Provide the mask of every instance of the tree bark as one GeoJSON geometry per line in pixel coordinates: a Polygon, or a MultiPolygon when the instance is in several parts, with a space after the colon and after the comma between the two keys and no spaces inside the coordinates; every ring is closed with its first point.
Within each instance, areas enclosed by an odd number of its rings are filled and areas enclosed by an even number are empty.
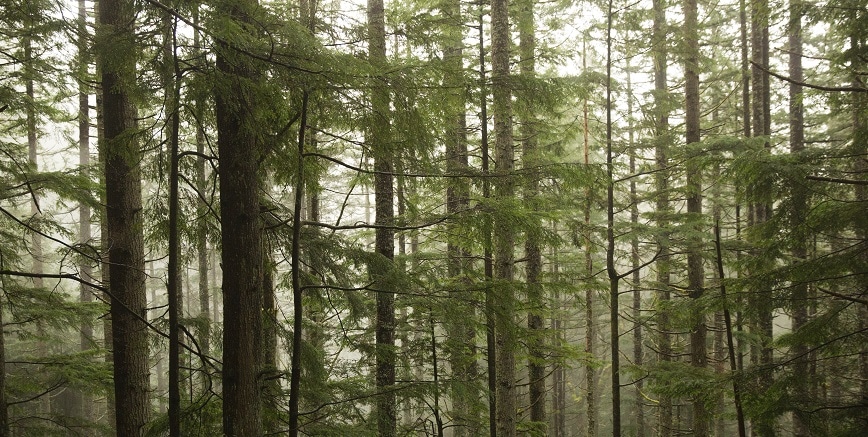
{"type": "MultiPolygon", "coordinates": [[[[543,435],[546,431],[546,379],[543,314],[545,307],[543,289],[540,279],[542,271],[542,254],[538,228],[543,225],[534,219],[531,224],[532,228],[526,232],[525,251],[525,274],[528,308],[527,324],[530,337],[528,344],[528,368],[530,404],[530,417],[534,431],[543,435]]],[[[535,211],[539,209],[537,198],[539,194],[539,158],[536,122],[534,115],[534,103],[529,93],[525,93],[526,99],[520,121],[521,131],[522,158],[525,178],[524,197],[525,204],[535,211]]],[[[520,5],[517,25],[519,29],[520,73],[528,82],[535,77],[535,53],[536,47],[534,7],[535,0],[523,0],[520,5]]]]}
{"type": "MultiPolygon", "coordinates": [[[[76,24],[78,33],[78,63],[77,67],[79,92],[78,99],[78,123],[79,165],[84,175],[90,175],[89,169],[90,163],[90,126],[89,103],[89,88],[86,81],[87,69],[90,59],[88,48],[87,25],[87,13],[85,0],[78,0],[78,15],[76,24]]],[[[87,248],[92,243],[91,226],[91,208],[86,202],[80,202],[79,207],[79,244],[87,248]]],[[[80,330],[80,351],[84,352],[95,347],[93,335],[93,324],[88,321],[83,321],[80,330]]],[[[83,419],[87,420],[91,418],[91,403],[88,394],[81,390],[77,390],[75,408],[83,419]]],[[[82,280],[93,282],[93,263],[90,258],[81,256],[78,267],[82,280]]],[[[93,301],[93,289],[85,284],[80,282],[79,289],[79,301],[86,305],[93,301]]]]}
{"type": "MultiPolygon", "coordinates": [[[[798,159],[805,149],[804,135],[803,88],[799,83],[803,81],[802,53],[802,0],[791,0],[789,6],[788,44],[789,48],[789,76],[793,80],[789,85],[789,109],[790,153],[798,159]]],[[[796,181],[792,187],[793,229],[797,234],[793,240],[792,254],[796,263],[807,261],[808,243],[801,235],[799,228],[804,224],[807,213],[807,193],[805,185],[800,181],[796,181]]],[[[792,352],[795,357],[793,372],[795,385],[794,390],[794,399],[809,399],[808,387],[808,347],[805,342],[799,341],[793,347],[792,352]]],[[[808,286],[804,283],[795,283],[792,290],[792,328],[794,335],[808,323],[808,286]]],[[[811,433],[807,419],[801,411],[795,411],[793,415],[793,432],[795,437],[809,437],[811,433]]]]}
{"type": "Polygon", "coordinates": [[[130,88],[135,81],[135,68],[129,66],[135,63],[134,4],[127,0],[104,0],[99,2],[99,21],[102,44],[112,44],[111,48],[104,46],[97,52],[102,58],[101,82],[103,95],[105,154],[106,214],[109,274],[109,289],[111,293],[112,348],[115,406],[117,412],[115,420],[117,435],[132,436],[143,435],[149,415],[148,331],[145,324],[146,304],[140,163],[142,156],[137,137],[136,110],[130,88]]]}
{"type": "MultiPolygon", "coordinates": [[[[668,177],[668,145],[671,139],[669,131],[669,112],[667,74],[668,65],[666,7],[664,0],[653,0],[652,54],[654,69],[654,134],[656,170],[654,177],[656,196],[655,206],[657,227],[663,231],[658,241],[659,256],[655,264],[657,272],[656,279],[658,291],[657,296],[659,307],[657,311],[658,349],[658,361],[665,363],[671,361],[673,357],[670,334],[671,327],[668,306],[670,295],[671,271],[669,236],[667,230],[670,222],[669,215],[671,214],[668,177]]],[[[658,410],[658,437],[666,437],[672,435],[673,425],[672,398],[666,393],[660,395],[658,410]]]]}
{"type": "MultiPolygon", "coordinates": [[[[469,282],[469,265],[470,253],[465,243],[450,238],[447,244],[448,262],[448,273],[459,293],[454,294],[461,304],[456,308],[460,312],[450,326],[451,331],[447,344],[454,382],[452,386],[454,433],[456,437],[479,435],[479,418],[474,415],[476,402],[479,394],[475,387],[475,380],[478,372],[476,359],[475,328],[477,314],[474,305],[465,305],[473,300],[472,292],[466,289],[469,282]]],[[[469,173],[468,157],[465,82],[463,68],[463,42],[465,22],[461,12],[461,4],[459,0],[444,3],[441,10],[445,23],[445,38],[443,52],[445,68],[443,82],[447,89],[447,114],[446,159],[447,173],[455,176],[469,173]]],[[[446,197],[447,215],[452,216],[466,210],[469,205],[470,188],[468,179],[452,176],[448,182],[446,197]]],[[[460,234],[455,225],[455,235],[460,234]]]]}
{"type": "MultiPolygon", "coordinates": [[[[684,17],[684,38],[687,51],[684,62],[685,78],[685,108],[686,142],[688,147],[694,146],[700,142],[700,111],[698,63],[699,57],[698,18],[697,0],[685,0],[683,5],[684,17]]],[[[698,236],[701,231],[702,197],[701,171],[696,158],[688,157],[686,178],[688,223],[693,223],[690,227],[696,237],[687,237],[687,263],[688,291],[691,299],[697,301],[702,298],[704,291],[704,271],[701,251],[702,239],[698,236]]],[[[700,311],[693,315],[693,325],[690,336],[691,350],[691,365],[699,369],[704,369],[707,364],[706,328],[704,311],[700,311]]],[[[709,435],[710,427],[710,416],[703,393],[695,393],[693,397],[692,428],[694,437],[705,437],[709,435]]]]}
{"type": "MultiPolygon", "coordinates": [[[[223,433],[229,436],[245,436],[262,435],[261,390],[263,270],[263,257],[260,212],[260,161],[261,146],[251,128],[259,122],[251,111],[256,105],[256,93],[249,87],[260,78],[256,68],[249,59],[231,53],[232,49],[224,44],[218,44],[216,66],[225,84],[215,97],[218,140],[223,282],[222,280],[224,325],[223,350],[223,433]]],[[[256,0],[247,0],[224,6],[221,12],[240,25],[251,24],[250,12],[259,5],[256,0]]]]}
{"type": "MultiPolygon", "coordinates": [[[[494,272],[497,313],[495,317],[495,338],[497,354],[496,368],[497,434],[502,437],[515,436],[516,430],[515,350],[517,345],[515,329],[515,299],[513,286],[514,258],[513,251],[515,240],[512,224],[501,218],[495,218],[494,226],[497,231],[494,235],[494,272]]],[[[508,0],[492,0],[491,12],[492,56],[492,85],[495,149],[495,164],[494,197],[496,201],[503,203],[512,201],[515,195],[515,184],[513,180],[514,158],[512,127],[511,85],[509,68],[510,54],[510,32],[508,12],[508,0]]]]}
{"type": "MultiPolygon", "coordinates": [[[[375,222],[379,226],[375,232],[375,250],[380,258],[372,265],[371,274],[376,292],[376,349],[375,366],[377,395],[374,412],[379,436],[388,437],[396,435],[396,395],[393,389],[395,382],[395,334],[394,291],[388,279],[394,260],[394,230],[388,227],[394,222],[393,150],[390,141],[390,98],[385,77],[379,76],[372,81],[370,100],[372,113],[372,122],[365,141],[370,145],[374,160],[375,222]]],[[[386,66],[385,21],[383,0],[368,0],[367,9],[368,41],[368,53],[369,61],[381,75],[386,66]]]]}

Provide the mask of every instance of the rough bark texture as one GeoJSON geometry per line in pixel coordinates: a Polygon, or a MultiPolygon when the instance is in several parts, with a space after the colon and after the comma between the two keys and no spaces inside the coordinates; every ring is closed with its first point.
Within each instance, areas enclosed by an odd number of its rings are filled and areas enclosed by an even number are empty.
{"type": "MultiPolygon", "coordinates": [[[[525,249],[525,276],[528,307],[527,323],[530,337],[528,344],[528,364],[530,415],[534,432],[546,433],[546,377],[543,315],[545,308],[543,289],[540,279],[542,271],[542,259],[540,238],[536,229],[529,229],[526,234],[525,249]]],[[[524,110],[520,116],[522,155],[523,166],[525,170],[524,199],[526,205],[533,210],[538,210],[539,174],[538,142],[534,114],[534,102],[530,93],[525,92],[524,110]]],[[[525,0],[521,2],[517,23],[519,28],[520,74],[529,80],[535,76],[535,53],[536,47],[534,9],[535,0],[525,0]]],[[[543,225],[534,219],[532,226],[543,225]]]]}
{"type": "Polygon", "coordinates": [[[115,422],[117,435],[132,436],[143,435],[149,414],[148,330],[143,320],[146,316],[146,305],[140,164],[142,154],[137,139],[136,112],[129,87],[135,80],[130,63],[135,62],[134,55],[133,2],[125,0],[107,0],[99,2],[100,41],[114,45],[111,49],[105,46],[97,54],[101,56],[105,153],[106,215],[109,272],[109,289],[111,294],[112,344],[115,408],[120,414],[116,414],[115,422]],[[121,44],[126,50],[117,48],[121,44]]]}
{"type": "MultiPolygon", "coordinates": [[[[656,171],[654,178],[656,197],[655,209],[657,217],[656,222],[659,229],[668,229],[670,212],[668,174],[668,145],[670,141],[669,128],[669,112],[667,74],[668,56],[666,46],[666,9],[664,0],[653,0],[652,55],[654,66],[654,122],[656,171]]],[[[670,297],[670,252],[668,236],[665,232],[658,241],[659,256],[655,264],[657,274],[656,278],[658,293],[657,299],[661,307],[657,309],[658,351],[658,360],[665,363],[673,359],[670,334],[670,319],[667,307],[670,297]]],[[[657,435],[663,437],[672,436],[673,424],[672,398],[662,393],[659,400],[657,435]]]]}
{"type": "MultiPolygon", "coordinates": [[[[373,80],[370,98],[373,119],[365,141],[370,145],[376,173],[374,177],[375,203],[375,222],[378,226],[375,237],[375,250],[380,258],[372,265],[371,274],[376,291],[376,350],[375,377],[378,394],[374,410],[378,433],[381,437],[390,437],[396,435],[396,394],[392,389],[395,383],[395,328],[394,293],[387,279],[394,260],[394,230],[387,227],[394,222],[393,154],[389,131],[389,114],[390,100],[387,83],[381,76],[373,80]]],[[[368,30],[368,52],[369,62],[382,72],[386,63],[384,9],[383,0],[368,0],[367,10],[368,30]]]]}
{"type": "MultiPolygon", "coordinates": [[[[686,141],[688,148],[700,142],[700,112],[698,64],[699,55],[698,20],[698,9],[696,0],[685,0],[683,5],[684,17],[684,38],[687,51],[684,61],[685,79],[685,109],[686,141]]],[[[690,159],[687,164],[687,203],[688,223],[692,222],[692,234],[697,236],[688,238],[687,259],[688,291],[691,299],[698,300],[702,298],[704,287],[704,273],[702,257],[702,241],[698,235],[703,230],[700,223],[702,211],[702,189],[700,169],[696,159],[690,159]]],[[[692,366],[703,370],[707,364],[706,329],[704,312],[700,311],[694,318],[690,336],[692,366]]],[[[704,397],[700,392],[693,395],[692,424],[693,436],[704,437],[709,436],[710,426],[710,413],[707,408],[704,397]]]]}
{"type": "MultiPolygon", "coordinates": [[[[497,354],[496,371],[497,434],[501,437],[515,436],[516,431],[515,349],[517,344],[515,329],[515,298],[512,284],[514,265],[513,251],[515,240],[513,225],[501,217],[494,220],[494,271],[497,312],[495,319],[495,338],[497,354]]],[[[497,201],[509,203],[515,196],[515,185],[513,179],[514,160],[510,74],[509,70],[510,46],[510,34],[508,12],[508,0],[493,0],[491,11],[492,44],[491,48],[492,68],[492,85],[495,149],[495,167],[494,196],[497,201]]]]}
{"type": "MultiPolygon", "coordinates": [[[[454,430],[455,437],[479,435],[480,430],[476,404],[479,394],[474,385],[478,371],[475,338],[476,311],[474,305],[465,305],[473,300],[472,292],[467,290],[470,252],[462,242],[451,239],[446,246],[449,259],[448,272],[459,292],[454,295],[461,302],[450,327],[451,331],[447,343],[454,383],[452,387],[454,430]]],[[[464,21],[459,0],[453,0],[443,4],[441,12],[445,21],[445,38],[443,53],[445,68],[443,81],[447,89],[448,130],[445,142],[447,174],[465,174],[469,172],[467,139],[466,100],[464,87],[463,56],[464,21]]],[[[448,215],[457,214],[467,209],[469,204],[469,179],[455,177],[448,180],[446,206],[448,215]]]]}
{"type": "MultiPolygon", "coordinates": [[[[768,141],[771,131],[769,77],[767,71],[769,64],[769,5],[767,0],[753,0],[751,4],[751,55],[753,64],[752,69],[752,136],[766,138],[766,148],[771,147],[768,141]]],[[[751,329],[756,336],[761,339],[761,345],[753,347],[751,353],[752,365],[764,367],[772,365],[772,299],[771,286],[762,286],[749,298],[756,315],[751,322],[751,329]]],[[[768,202],[757,200],[750,207],[749,225],[760,225],[771,219],[772,205],[768,202]]],[[[761,437],[775,435],[774,421],[767,417],[757,418],[751,422],[753,433],[761,437]]],[[[773,375],[770,371],[762,370],[758,375],[761,392],[771,387],[773,375]]],[[[754,187],[757,195],[767,191],[767,187],[754,187]]]]}
{"type": "MultiPolygon", "coordinates": [[[[223,278],[222,282],[224,330],[223,343],[223,432],[229,436],[246,436],[261,435],[261,386],[262,334],[263,256],[259,210],[260,183],[259,166],[261,146],[252,129],[258,122],[254,114],[256,107],[254,93],[250,88],[259,77],[250,60],[224,45],[219,45],[216,62],[217,68],[221,75],[221,91],[216,94],[216,112],[218,139],[222,256],[223,278]]],[[[250,11],[257,6],[256,0],[247,0],[226,6],[221,11],[240,24],[251,22],[250,11]]]]}

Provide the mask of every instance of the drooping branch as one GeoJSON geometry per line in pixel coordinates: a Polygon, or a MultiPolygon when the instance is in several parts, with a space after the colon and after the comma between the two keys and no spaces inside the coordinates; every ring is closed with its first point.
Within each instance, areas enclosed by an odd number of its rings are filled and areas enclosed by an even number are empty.
{"type": "Polygon", "coordinates": [[[833,92],[868,92],[868,88],[862,87],[845,86],[843,87],[836,87],[813,84],[802,81],[797,81],[792,78],[785,76],[770,70],[770,69],[751,61],[751,64],[772,76],[783,81],[805,87],[822,91],[833,92]]]}

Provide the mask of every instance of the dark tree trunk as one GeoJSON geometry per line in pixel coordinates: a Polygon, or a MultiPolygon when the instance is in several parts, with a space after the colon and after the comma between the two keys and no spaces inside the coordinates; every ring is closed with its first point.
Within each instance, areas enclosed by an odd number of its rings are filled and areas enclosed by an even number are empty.
{"type": "MultiPolygon", "coordinates": [[[[495,291],[491,285],[494,273],[492,246],[492,231],[493,223],[490,215],[485,216],[482,226],[484,275],[488,284],[485,289],[486,348],[487,364],[488,411],[489,437],[497,437],[497,386],[496,373],[497,351],[495,338],[496,332],[496,315],[495,291]]],[[[484,7],[486,0],[479,0],[478,31],[479,51],[478,55],[479,59],[480,115],[481,122],[480,137],[481,167],[482,173],[486,176],[483,180],[483,197],[488,200],[491,196],[491,183],[488,177],[490,169],[489,160],[489,149],[488,116],[487,112],[488,94],[486,71],[484,37],[484,7]]]]}
{"type": "MultiPolygon", "coordinates": [[[[769,64],[769,4],[767,0],[753,0],[751,4],[751,34],[752,64],[752,119],[753,137],[765,137],[766,149],[770,148],[769,137],[771,133],[769,77],[767,71],[769,64]]],[[[750,298],[750,304],[757,311],[752,324],[752,331],[760,340],[760,345],[753,347],[751,355],[753,365],[769,369],[772,364],[772,315],[773,309],[771,284],[763,285],[750,298]]],[[[756,226],[764,223],[771,219],[772,205],[765,201],[757,200],[750,206],[751,210],[749,224],[756,226]]],[[[752,422],[752,427],[755,434],[761,437],[775,436],[773,417],[757,417],[752,422]]],[[[764,392],[771,387],[773,375],[770,370],[763,370],[758,374],[759,382],[758,392],[764,392]]],[[[755,187],[755,194],[761,195],[770,187],[755,187]]],[[[760,268],[755,273],[764,269],[760,268]]]]}
{"type": "MultiPolygon", "coordinates": [[[[788,32],[789,58],[789,74],[792,81],[789,86],[789,108],[790,152],[798,160],[805,149],[803,103],[803,90],[800,83],[803,79],[802,56],[802,4],[800,0],[791,0],[789,6],[790,12],[788,32]]],[[[807,261],[808,243],[798,229],[804,224],[807,213],[807,191],[801,181],[795,181],[792,188],[793,230],[798,233],[793,240],[792,254],[796,263],[807,261]]],[[[807,344],[800,341],[794,345],[792,352],[795,357],[793,372],[795,385],[794,390],[795,399],[809,399],[808,389],[809,385],[808,373],[809,357],[807,344]]],[[[795,283],[792,289],[792,331],[797,334],[808,322],[808,286],[804,283],[795,283]]],[[[809,437],[811,433],[807,419],[800,410],[793,413],[793,432],[795,437],[809,437]]]]}
{"type": "MultiPolygon", "coordinates": [[[[700,106],[698,64],[699,57],[698,18],[698,9],[696,0],[685,0],[683,5],[684,17],[684,39],[687,50],[684,62],[685,78],[685,118],[687,147],[693,147],[700,142],[700,106]]],[[[697,235],[701,232],[702,196],[701,172],[697,158],[688,158],[686,179],[688,223],[692,223],[691,228],[692,234],[697,235]]],[[[691,299],[698,300],[702,298],[704,287],[704,271],[702,257],[702,239],[698,237],[688,237],[687,258],[688,291],[691,299]]],[[[703,370],[707,364],[706,327],[704,313],[701,311],[693,316],[690,338],[691,350],[691,365],[703,370]]],[[[709,413],[703,393],[694,393],[693,398],[692,421],[693,436],[704,437],[708,436],[710,429],[709,413]]]]}
{"type": "Polygon", "coordinates": [[[130,85],[135,82],[134,68],[126,68],[135,61],[134,4],[126,0],[105,0],[99,2],[99,21],[102,37],[111,41],[112,47],[104,47],[97,52],[102,58],[101,82],[103,95],[105,155],[106,213],[109,273],[109,289],[111,294],[112,352],[114,371],[115,420],[117,435],[132,436],[143,435],[149,415],[148,331],[145,323],[147,299],[145,289],[144,256],[140,163],[142,156],[136,133],[136,109],[131,97],[130,85]],[[117,59],[119,53],[126,58],[117,59]]]}
{"type": "MultiPolygon", "coordinates": [[[[598,396],[597,389],[597,371],[594,363],[589,362],[585,367],[586,397],[587,401],[586,408],[586,432],[588,437],[595,437],[597,433],[597,416],[598,412],[597,403],[598,396]]],[[[595,287],[587,287],[585,293],[585,353],[590,357],[595,356],[596,330],[596,318],[594,307],[596,292],[595,287]]],[[[591,226],[591,210],[592,204],[591,187],[587,187],[585,194],[584,222],[586,230],[584,237],[585,248],[584,252],[586,277],[590,279],[593,275],[593,246],[591,226]]],[[[586,97],[583,102],[583,156],[585,167],[589,166],[589,124],[588,101],[586,97]]],[[[583,70],[587,70],[587,57],[586,46],[583,41],[583,70]]]]}
{"type": "MultiPolygon", "coordinates": [[[[79,33],[78,46],[78,66],[77,71],[79,75],[78,123],[79,163],[85,175],[89,175],[90,157],[90,138],[89,87],[85,79],[90,58],[87,39],[87,12],[84,0],[78,0],[78,10],[77,29],[79,33]]],[[[83,246],[92,244],[91,227],[91,212],[90,205],[82,201],[79,206],[79,243],[83,246]]],[[[84,352],[95,348],[95,342],[93,336],[93,324],[89,321],[84,321],[80,328],[80,351],[84,352]]],[[[91,403],[88,396],[84,391],[78,390],[76,394],[76,404],[75,409],[82,418],[88,421],[91,417],[91,403]]],[[[82,279],[89,282],[93,282],[93,261],[88,257],[81,257],[78,267],[82,279]]],[[[79,301],[84,304],[90,304],[93,300],[93,289],[81,282],[79,290],[79,301]]]]}
{"type": "MultiPolygon", "coordinates": [[[[515,297],[511,282],[513,278],[515,236],[510,223],[495,219],[494,248],[494,278],[499,282],[495,291],[497,310],[495,318],[496,368],[497,434],[502,437],[514,436],[516,432],[515,352],[517,344],[515,329],[515,297]]],[[[508,13],[508,0],[492,0],[491,17],[492,49],[492,89],[495,144],[495,163],[494,198],[499,201],[509,201],[515,196],[515,184],[513,180],[514,156],[512,126],[511,88],[509,67],[510,55],[510,33],[508,13]]]]}
{"type": "MultiPolygon", "coordinates": [[[[394,220],[393,151],[390,142],[390,126],[389,115],[390,100],[388,85],[383,77],[377,77],[372,83],[371,96],[372,121],[366,142],[370,144],[376,173],[374,177],[375,201],[375,222],[378,226],[375,232],[375,250],[380,258],[372,265],[371,274],[376,292],[376,385],[378,393],[374,412],[379,435],[383,437],[396,435],[396,394],[392,389],[395,383],[395,333],[394,292],[392,286],[385,279],[393,267],[394,255],[394,230],[390,228],[394,220]]],[[[368,50],[369,62],[382,73],[386,63],[385,25],[383,0],[368,0],[367,18],[368,22],[368,50]]]]}
{"type": "MultiPolygon", "coordinates": [[[[261,224],[259,213],[261,146],[251,129],[259,122],[248,108],[255,108],[255,93],[248,88],[258,79],[257,69],[248,58],[236,56],[225,44],[219,44],[216,62],[218,71],[224,75],[225,88],[215,96],[218,139],[223,283],[222,282],[224,326],[223,351],[223,433],[229,436],[248,436],[261,435],[261,390],[263,270],[263,257],[261,224]]],[[[227,5],[221,11],[240,24],[250,24],[250,11],[258,6],[256,0],[247,0],[227,5]]]]}
{"type": "MultiPolygon", "coordinates": [[[[659,257],[655,264],[657,272],[656,278],[658,291],[657,299],[660,306],[657,311],[658,351],[658,361],[665,363],[671,361],[673,357],[670,334],[671,327],[668,306],[670,295],[671,270],[669,237],[665,230],[669,228],[671,209],[669,204],[668,161],[668,145],[671,139],[669,131],[669,112],[667,74],[668,61],[667,42],[666,4],[664,0],[653,0],[652,55],[654,67],[654,123],[656,172],[654,178],[656,197],[656,224],[659,229],[664,230],[658,242],[659,257]]],[[[673,426],[672,397],[665,393],[660,395],[658,410],[658,436],[665,437],[672,435],[673,426]]]]}
{"type": "MultiPolygon", "coordinates": [[[[527,231],[525,245],[525,274],[527,299],[529,308],[527,322],[530,338],[528,344],[528,366],[530,405],[530,418],[537,433],[545,433],[546,425],[546,380],[543,314],[545,307],[542,285],[540,281],[542,270],[542,258],[539,231],[532,228],[527,231]]],[[[524,191],[524,203],[533,210],[538,210],[539,180],[539,172],[538,143],[533,99],[526,93],[528,97],[524,103],[524,110],[521,114],[521,139],[525,182],[524,191]]],[[[534,0],[526,0],[521,3],[518,17],[520,62],[520,74],[529,80],[535,76],[535,53],[536,47],[534,9],[534,0]]],[[[534,220],[532,226],[541,228],[541,223],[534,220]]]]}

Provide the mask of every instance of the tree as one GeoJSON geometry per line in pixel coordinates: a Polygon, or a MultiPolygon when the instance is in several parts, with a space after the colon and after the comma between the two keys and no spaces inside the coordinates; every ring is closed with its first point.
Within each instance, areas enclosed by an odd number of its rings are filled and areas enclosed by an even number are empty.
{"type": "MultiPolygon", "coordinates": [[[[221,235],[223,278],[224,335],[223,340],[223,431],[225,435],[236,436],[260,435],[262,424],[261,416],[260,375],[262,351],[261,331],[262,327],[263,257],[260,211],[260,165],[261,143],[254,128],[258,122],[256,107],[257,94],[253,88],[259,77],[259,69],[247,54],[225,42],[218,42],[216,64],[219,75],[215,103],[215,112],[218,138],[221,235]]],[[[232,4],[222,4],[219,12],[244,30],[253,22],[258,5],[257,0],[251,0],[232,4]]]]}
{"type": "Polygon", "coordinates": [[[386,437],[396,435],[396,396],[392,387],[395,383],[395,327],[394,292],[389,278],[394,260],[394,232],[392,228],[394,217],[393,155],[389,129],[389,91],[382,75],[386,65],[386,43],[384,7],[382,0],[369,0],[367,13],[368,27],[368,59],[378,75],[372,84],[370,100],[372,124],[366,139],[374,158],[375,222],[377,226],[375,238],[375,250],[378,257],[371,271],[376,297],[376,353],[375,376],[378,393],[376,398],[375,417],[379,435],[386,437]]]}
{"type": "MultiPolygon", "coordinates": [[[[515,351],[517,343],[515,329],[515,298],[513,294],[514,248],[515,236],[507,217],[503,215],[496,215],[494,221],[495,232],[493,249],[496,304],[495,333],[497,358],[496,362],[497,434],[502,437],[514,436],[516,432],[515,351]]],[[[510,204],[515,194],[513,177],[514,161],[510,73],[509,69],[510,55],[510,32],[508,8],[508,0],[491,0],[491,25],[492,39],[491,48],[492,70],[491,82],[492,86],[495,147],[495,162],[494,199],[502,205],[510,204]]]]}
{"type": "Polygon", "coordinates": [[[105,241],[109,242],[108,255],[112,329],[112,359],[114,367],[114,396],[115,410],[124,413],[116,415],[116,430],[119,435],[136,436],[145,434],[149,416],[148,345],[146,318],[146,305],[140,162],[142,154],[138,140],[136,106],[134,97],[136,46],[134,28],[134,3],[123,0],[99,1],[98,55],[101,68],[102,102],[104,138],[106,201],[106,230],[105,241]]]}

